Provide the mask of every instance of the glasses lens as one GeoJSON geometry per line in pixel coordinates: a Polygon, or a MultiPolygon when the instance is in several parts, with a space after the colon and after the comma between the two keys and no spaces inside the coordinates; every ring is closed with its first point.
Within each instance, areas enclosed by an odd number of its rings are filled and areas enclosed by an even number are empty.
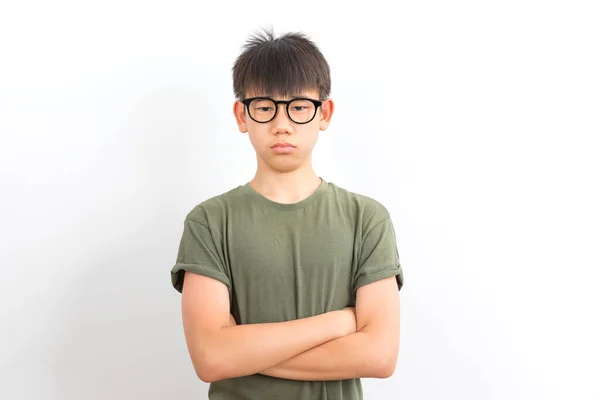
{"type": "Polygon", "coordinates": [[[309,121],[314,117],[315,113],[315,106],[312,102],[305,100],[297,100],[290,103],[289,108],[289,115],[292,121],[299,123],[305,123],[309,121]]]}
{"type": "Polygon", "coordinates": [[[251,102],[249,106],[249,112],[251,117],[255,120],[261,122],[266,122],[272,119],[275,113],[276,109],[275,103],[270,100],[264,99],[258,99],[251,102]]]}

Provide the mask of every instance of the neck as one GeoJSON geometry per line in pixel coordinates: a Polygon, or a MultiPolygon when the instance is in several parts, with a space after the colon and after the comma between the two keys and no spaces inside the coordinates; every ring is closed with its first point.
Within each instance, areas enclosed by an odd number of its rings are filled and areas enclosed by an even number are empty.
{"type": "Polygon", "coordinates": [[[289,204],[298,202],[310,196],[321,184],[321,180],[310,165],[296,170],[284,172],[276,171],[269,169],[263,169],[259,167],[254,177],[249,183],[251,187],[259,193],[271,200],[276,202],[289,204]]]}

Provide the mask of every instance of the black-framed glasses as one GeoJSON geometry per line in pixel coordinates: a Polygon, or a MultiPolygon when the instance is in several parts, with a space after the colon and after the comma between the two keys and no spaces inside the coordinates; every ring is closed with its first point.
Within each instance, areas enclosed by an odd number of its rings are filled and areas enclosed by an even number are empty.
{"type": "Polygon", "coordinates": [[[283,100],[278,101],[268,97],[254,97],[240,100],[245,105],[252,120],[259,123],[266,123],[272,121],[276,116],[279,108],[279,104],[285,104],[288,117],[295,123],[300,124],[305,124],[310,122],[314,119],[318,107],[322,106],[322,101],[301,97],[285,101],[283,100]]]}

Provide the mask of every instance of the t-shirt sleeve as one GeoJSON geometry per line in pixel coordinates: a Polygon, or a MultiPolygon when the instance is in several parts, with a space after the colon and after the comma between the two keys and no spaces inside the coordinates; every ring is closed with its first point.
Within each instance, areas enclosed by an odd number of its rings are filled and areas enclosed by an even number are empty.
{"type": "Polygon", "coordinates": [[[398,252],[395,231],[392,221],[389,216],[369,229],[363,241],[357,270],[354,281],[354,290],[356,292],[361,287],[379,280],[390,277],[395,276],[399,291],[403,285],[403,274],[398,252]]]}
{"type": "Polygon", "coordinates": [[[223,283],[229,288],[231,294],[231,282],[224,264],[220,243],[221,239],[220,233],[211,231],[206,225],[187,217],[184,222],[183,232],[181,238],[175,264],[172,268],[171,273],[171,281],[174,288],[181,293],[183,289],[183,284],[186,271],[210,277],[223,283]]]}

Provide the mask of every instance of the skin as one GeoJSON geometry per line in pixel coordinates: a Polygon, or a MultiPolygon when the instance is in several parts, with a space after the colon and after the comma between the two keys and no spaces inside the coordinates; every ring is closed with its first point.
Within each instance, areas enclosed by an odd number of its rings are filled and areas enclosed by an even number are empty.
{"type": "MultiPolygon", "coordinates": [[[[318,140],[319,132],[328,129],[335,107],[332,99],[325,99],[312,122],[305,124],[296,124],[289,119],[285,111],[285,104],[280,104],[276,118],[268,123],[257,123],[249,117],[244,106],[240,101],[236,101],[233,106],[233,111],[240,132],[248,135],[256,154],[257,164],[256,173],[250,184],[253,188],[271,200],[282,203],[293,203],[305,198],[319,186],[320,181],[312,166],[312,152],[318,140]],[[278,142],[287,142],[297,146],[293,153],[285,154],[276,154],[270,146],[278,142]]],[[[304,90],[299,97],[307,97],[318,100],[319,95],[317,90],[304,90]]],[[[252,97],[264,94],[250,92],[246,97],[252,97]]],[[[292,97],[279,98],[273,97],[277,100],[288,100],[292,97]]]]}

